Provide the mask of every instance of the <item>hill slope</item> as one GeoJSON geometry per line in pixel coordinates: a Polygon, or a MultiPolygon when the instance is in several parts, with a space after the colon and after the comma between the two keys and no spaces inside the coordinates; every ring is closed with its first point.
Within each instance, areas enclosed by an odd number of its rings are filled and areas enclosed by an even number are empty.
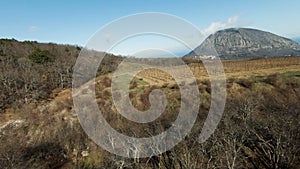
{"type": "Polygon", "coordinates": [[[210,53],[216,54],[222,59],[239,59],[248,58],[269,57],[300,56],[300,45],[297,43],[289,39],[267,32],[259,30],[246,28],[239,28],[237,29],[232,28],[228,29],[222,30],[210,35],[201,45],[185,56],[194,57],[200,54],[207,55],[207,45],[208,43],[210,48],[214,47],[215,51],[210,53]]]}
{"type": "MultiPolygon", "coordinates": [[[[39,100],[48,99],[52,90],[58,88],[62,89],[71,87],[72,81],[73,67],[80,52],[81,48],[77,46],[55,44],[53,43],[40,43],[33,41],[26,41],[22,42],[12,39],[0,39],[0,113],[11,107],[15,107],[19,105],[23,105],[25,103],[35,102],[39,100]]],[[[110,72],[115,69],[122,58],[110,54],[106,54],[98,70],[98,74],[110,72]]]]}
{"type": "MultiPolygon", "coordinates": [[[[208,164],[227,168],[227,163],[224,163],[224,157],[228,156],[228,161],[237,156],[235,165],[247,168],[276,168],[272,166],[281,166],[277,168],[296,168],[299,164],[300,145],[298,141],[300,137],[299,116],[300,76],[299,57],[291,57],[287,58],[277,58],[250,60],[232,60],[224,61],[224,65],[228,79],[226,84],[227,90],[226,108],[218,128],[209,140],[203,144],[195,142],[198,138],[210,107],[211,99],[211,86],[209,80],[203,78],[203,73],[198,71],[204,70],[204,66],[199,62],[191,63],[190,67],[197,79],[197,83],[201,96],[201,103],[197,120],[189,136],[169,151],[158,156],[138,160],[120,157],[108,152],[95,144],[82,129],[76,115],[72,100],[72,92],[70,88],[59,91],[55,90],[51,93],[52,98],[39,101],[34,104],[24,104],[19,107],[0,114],[0,167],[5,168],[39,168],[43,169],[58,168],[121,168],[125,166],[142,169],[153,168],[179,168],[184,161],[186,168],[205,168],[208,164]],[[278,154],[283,154],[278,156],[270,156],[269,153],[274,151],[278,154]],[[238,76],[232,72],[240,72],[238,76]]],[[[173,85],[170,80],[161,86],[144,83],[151,75],[157,79],[167,79],[166,73],[159,74],[153,69],[149,69],[139,78],[135,78],[130,85],[130,97],[134,106],[140,110],[148,110],[150,103],[148,99],[150,91],[157,88],[162,89],[168,99],[166,110],[158,119],[149,123],[135,123],[121,116],[115,107],[111,92],[111,80],[112,74],[101,75],[95,79],[96,89],[96,100],[103,116],[116,131],[134,137],[150,137],[168,129],[177,118],[181,100],[180,91],[177,85],[173,85]]],[[[81,94],[91,93],[93,81],[85,85],[81,94]]],[[[110,137],[105,133],[98,133],[102,137],[110,137]]],[[[109,144],[114,144],[114,139],[107,139],[109,144]]]]}

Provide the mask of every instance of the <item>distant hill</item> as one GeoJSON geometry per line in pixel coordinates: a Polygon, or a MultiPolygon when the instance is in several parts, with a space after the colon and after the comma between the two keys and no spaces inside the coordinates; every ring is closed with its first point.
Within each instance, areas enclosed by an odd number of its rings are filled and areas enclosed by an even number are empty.
{"type": "Polygon", "coordinates": [[[200,53],[200,57],[212,57],[215,55],[219,56],[222,59],[244,59],[249,58],[272,57],[300,56],[300,45],[294,41],[271,33],[259,30],[247,28],[231,28],[229,29],[221,30],[215,33],[210,35],[202,44],[185,56],[188,57],[197,57],[200,53]]]}
{"type": "Polygon", "coordinates": [[[292,39],[297,42],[299,45],[300,43],[300,37],[292,39]]]}
{"type": "Polygon", "coordinates": [[[42,51],[47,51],[54,57],[68,56],[72,56],[77,57],[81,49],[79,46],[66,45],[51,43],[40,43],[36,41],[25,41],[21,42],[14,39],[0,39],[0,56],[4,56],[13,57],[16,59],[18,58],[27,56],[37,49],[41,50],[42,51]]]}

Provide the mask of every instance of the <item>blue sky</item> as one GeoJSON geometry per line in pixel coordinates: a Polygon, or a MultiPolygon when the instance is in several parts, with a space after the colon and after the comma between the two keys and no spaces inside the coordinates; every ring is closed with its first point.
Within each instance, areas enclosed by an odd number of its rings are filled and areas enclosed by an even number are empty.
{"type": "Polygon", "coordinates": [[[85,45],[89,38],[100,28],[112,21],[127,15],[144,12],[160,12],[172,14],[183,18],[192,23],[202,31],[208,34],[219,29],[230,27],[250,27],[268,31],[280,35],[290,38],[295,38],[300,37],[300,25],[299,21],[300,15],[300,0],[237,0],[223,1],[211,0],[207,1],[195,0],[134,0],[81,1],[69,0],[7,0],[5,1],[0,1],[0,15],[1,19],[0,34],[0,38],[14,38],[18,40],[34,40],[42,42],[51,42],[64,44],[85,45]]]}

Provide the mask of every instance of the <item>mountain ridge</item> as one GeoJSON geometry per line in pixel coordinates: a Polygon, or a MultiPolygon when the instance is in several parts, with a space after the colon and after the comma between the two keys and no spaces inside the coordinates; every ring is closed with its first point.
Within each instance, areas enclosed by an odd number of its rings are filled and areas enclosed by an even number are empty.
{"type": "Polygon", "coordinates": [[[299,44],[300,44],[300,37],[295,37],[297,38],[292,38],[293,40],[299,44]]]}
{"type": "Polygon", "coordinates": [[[231,28],[227,29],[221,30],[215,33],[210,35],[197,47],[192,51],[184,57],[200,57],[217,56],[223,59],[247,59],[251,58],[272,57],[300,56],[300,45],[296,42],[290,39],[268,32],[250,28],[231,28]]]}

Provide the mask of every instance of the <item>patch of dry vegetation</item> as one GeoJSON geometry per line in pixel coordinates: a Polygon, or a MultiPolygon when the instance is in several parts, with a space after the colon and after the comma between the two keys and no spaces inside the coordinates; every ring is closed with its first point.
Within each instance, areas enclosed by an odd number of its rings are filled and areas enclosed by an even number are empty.
{"type": "MultiPolygon", "coordinates": [[[[70,88],[72,84],[73,67],[76,61],[78,55],[81,49],[80,47],[65,45],[51,44],[53,43],[44,44],[30,41],[20,42],[13,40],[0,39],[0,108],[0,113],[4,111],[5,109],[19,107],[24,104],[28,104],[42,100],[49,99],[53,89],[63,89],[70,88]]],[[[116,69],[117,65],[121,62],[122,58],[112,55],[106,54],[98,70],[98,74],[105,74],[111,72],[116,69]]]]}
{"type": "MultiPolygon", "coordinates": [[[[0,162],[2,166],[19,168],[36,166],[42,168],[143,168],[250,168],[296,168],[299,164],[299,154],[300,146],[298,142],[300,135],[298,119],[300,107],[299,103],[300,85],[299,72],[289,72],[263,77],[254,77],[242,79],[231,79],[227,82],[232,85],[228,89],[227,105],[222,120],[213,136],[203,144],[197,142],[200,133],[209,108],[210,98],[210,81],[198,81],[199,90],[201,94],[201,107],[197,121],[191,133],[179,144],[172,149],[158,156],[142,159],[130,159],[118,157],[103,150],[92,142],[81,129],[72,106],[71,90],[63,90],[57,93],[52,101],[23,107],[16,112],[25,121],[17,126],[6,127],[1,131],[0,140],[3,145],[0,150],[0,162]],[[87,152],[89,156],[83,156],[83,152],[87,152]]],[[[113,106],[110,90],[110,76],[102,76],[97,79],[96,95],[99,107],[108,122],[118,131],[129,136],[146,137],[161,133],[169,127],[176,118],[176,114],[179,110],[180,96],[178,87],[170,85],[163,86],[163,90],[167,96],[169,103],[165,113],[152,123],[142,124],[130,122],[119,114],[113,106]]],[[[147,110],[149,106],[148,96],[150,91],[161,86],[151,85],[136,77],[131,83],[130,89],[132,104],[141,110],[147,110]]]]}

